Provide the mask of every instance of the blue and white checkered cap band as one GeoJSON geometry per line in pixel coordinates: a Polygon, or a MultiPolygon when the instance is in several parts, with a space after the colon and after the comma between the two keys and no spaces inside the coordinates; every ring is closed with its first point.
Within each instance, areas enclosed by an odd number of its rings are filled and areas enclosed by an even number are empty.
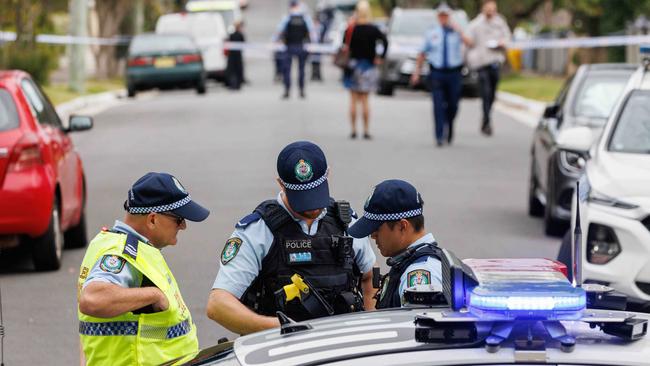
{"type": "Polygon", "coordinates": [[[323,176],[316,180],[315,181],[303,184],[296,184],[288,183],[282,180],[281,180],[286,189],[297,191],[304,191],[313,189],[321,185],[327,180],[329,172],[329,167],[323,176]]]}
{"type": "Polygon", "coordinates": [[[191,201],[191,198],[188,194],[188,196],[176,202],[170,204],[164,205],[155,206],[147,207],[128,207],[128,212],[131,214],[147,214],[153,212],[165,212],[172,211],[179,208],[184,206],[191,201]]]}
{"type": "Polygon", "coordinates": [[[417,209],[399,213],[379,214],[375,214],[367,212],[364,212],[363,217],[364,217],[370,220],[377,221],[394,221],[404,219],[421,215],[423,211],[422,208],[417,209]]]}

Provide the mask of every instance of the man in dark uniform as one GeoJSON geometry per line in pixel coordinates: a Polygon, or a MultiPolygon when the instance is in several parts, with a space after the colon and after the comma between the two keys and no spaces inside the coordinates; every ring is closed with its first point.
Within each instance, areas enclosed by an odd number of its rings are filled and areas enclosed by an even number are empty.
{"type": "MultiPolygon", "coordinates": [[[[229,50],[227,57],[227,67],[226,71],[227,79],[227,86],[234,90],[240,89],[242,83],[244,83],[244,64],[241,50],[229,50]]],[[[231,42],[245,42],[245,38],[243,34],[243,21],[239,20],[234,23],[235,29],[229,36],[228,41],[231,42]]]]}
{"type": "Polygon", "coordinates": [[[383,256],[388,257],[387,263],[391,268],[389,273],[382,278],[380,289],[376,296],[377,301],[376,308],[380,309],[404,306],[403,294],[407,288],[419,285],[434,285],[441,286],[442,282],[441,267],[441,253],[432,234],[426,232],[424,225],[423,210],[423,200],[417,189],[407,182],[400,180],[386,180],[375,187],[366,202],[363,217],[350,227],[349,234],[356,238],[371,236],[375,241],[378,248],[383,256]]]}
{"type": "Polygon", "coordinates": [[[207,315],[234,333],[245,334],[279,326],[275,311],[281,311],[295,320],[303,320],[331,314],[319,311],[328,307],[335,314],[373,308],[372,268],[376,259],[368,239],[352,239],[346,235],[347,224],[355,221],[348,203],[343,201],[336,202],[330,198],[328,180],[329,168],[323,151],[315,144],[303,140],[288,145],[279,154],[277,160],[278,181],[281,191],[276,199],[264,201],[249,215],[241,219],[221,252],[221,265],[208,300],[207,315]],[[283,287],[294,283],[292,277],[299,274],[310,286],[310,293],[316,295],[287,301],[283,287]]]}
{"type": "Polygon", "coordinates": [[[315,39],[315,35],[313,23],[310,17],[304,13],[300,1],[296,0],[291,0],[289,13],[280,23],[275,39],[277,41],[281,41],[286,47],[285,55],[283,65],[283,75],[285,91],[282,97],[284,99],[288,99],[291,86],[291,67],[293,59],[297,57],[298,63],[300,97],[305,99],[305,66],[308,55],[308,51],[304,47],[305,43],[313,42],[315,39]]]}

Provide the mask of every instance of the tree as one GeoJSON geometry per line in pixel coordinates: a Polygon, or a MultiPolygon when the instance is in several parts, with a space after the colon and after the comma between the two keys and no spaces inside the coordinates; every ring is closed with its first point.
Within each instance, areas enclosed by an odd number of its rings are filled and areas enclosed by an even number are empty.
{"type": "MultiPolygon", "coordinates": [[[[102,0],[100,1],[95,1],[95,7],[98,18],[99,37],[104,38],[110,38],[118,35],[121,23],[127,15],[132,9],[132,0],[102,0]]],[[[116,46],[99,46],[94,49],[95,57],[96,61],[97,77],[101,78],[105,78],[116,75],[118,71],[117,69],[118,65],[116,57],[116,46]]]]}

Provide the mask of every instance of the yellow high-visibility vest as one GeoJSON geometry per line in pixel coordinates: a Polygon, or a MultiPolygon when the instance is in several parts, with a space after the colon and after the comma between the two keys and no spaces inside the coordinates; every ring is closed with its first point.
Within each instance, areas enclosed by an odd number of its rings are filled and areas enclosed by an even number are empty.
{"type": "Polygon", "coordinates": [[[91,241],[82,263],[78,280],[78,296],[90,271],[97,261],[104,256],[111,255],[124,259],[149,279],[167,296],[169,308],[162,312],[142,314],[127,313],[111,318],[100,318],[89,316],[78,311],[80,339],[86,359],[87,365],[157,365],[199,350],[196,330],[191,315],[182,298],[178,286],[159,249],[138,241],[135,236],[110,232],[102,231],[91,241]]]}

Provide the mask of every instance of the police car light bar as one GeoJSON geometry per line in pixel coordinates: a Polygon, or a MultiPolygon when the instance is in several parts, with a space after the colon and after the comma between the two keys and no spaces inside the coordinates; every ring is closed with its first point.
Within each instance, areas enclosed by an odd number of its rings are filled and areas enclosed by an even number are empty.
{"type": "Polygon", "coordinates": [[[646,67],[650,64],[650,45],[645,44],[647,45],[641,45],[639,51],[642,62],[646,67]]]}

